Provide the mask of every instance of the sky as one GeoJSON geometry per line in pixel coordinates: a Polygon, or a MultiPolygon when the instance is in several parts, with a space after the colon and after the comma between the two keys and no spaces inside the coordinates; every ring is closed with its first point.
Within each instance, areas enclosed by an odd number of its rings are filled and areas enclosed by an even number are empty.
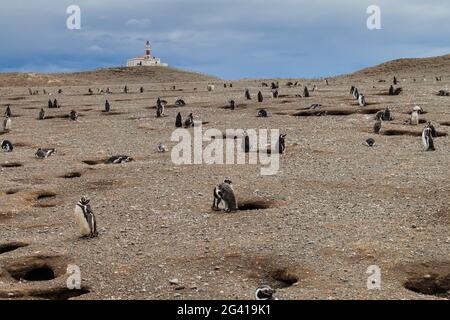
{"type": "Polygon", "coordinates": [[[393,59],[408,57],[424,57],[450,54],[450,0],[436,0],[275,0],[120,0],[0,0],[0,72],[67,72],[89,70],[105,67],[125,66],[127,59],[144,54],[145,41],[150,40],[155,55],[171,66],[212,75],[227,79],[255,78],[324,77],[348,73],[393,59]],[[69,30],[65,24],[70,15],[66,12],[69,5],[78,5],[81,11],[81,30],[69,30]],[[366,22],[370,15],[366,11],[370,5],[378,5],[381,11],[381,30],[368,30],[366,22]]]}

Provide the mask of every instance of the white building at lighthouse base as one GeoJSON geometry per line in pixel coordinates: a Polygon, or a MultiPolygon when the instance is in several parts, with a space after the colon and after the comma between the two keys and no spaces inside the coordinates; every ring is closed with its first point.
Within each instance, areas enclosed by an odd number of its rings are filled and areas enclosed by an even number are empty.
{"type": "Polygon", "coordinates": [[[146,66],[155,66],[168,67],[168,64],[164,63],[162,63],[160,58],[153,57],[151,50],[151,46],[148,40],[145,47],[145,54],[146,55],[127,60],[127,67],[146,66]]]}

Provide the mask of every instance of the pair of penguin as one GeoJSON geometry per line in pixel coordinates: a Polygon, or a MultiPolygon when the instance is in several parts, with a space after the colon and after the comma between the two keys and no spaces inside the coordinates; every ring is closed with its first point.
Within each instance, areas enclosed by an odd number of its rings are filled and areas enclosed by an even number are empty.
{"type": "Polygon", "coordinates": [[[53,103],[49,98],[48,103],[48,108],[58,108],[60,107],[58,103],[57,99],[54,99],[53,103]]]}
{"type": "Polygon", "coordinates": [[[212,209],[216,211],[220,211],[219,205],[223,200],[224,206],[224,212],[234,212],[238,210],[238,206],[237,201],[232,184],[232,180],[225,178],[223,182],[214,188],[213,195],[213,202],[212,209]]]}
{"type": "MultiPolygon", "coordinates": [[[[276,146],[277,147],[275,147],[279,154],[284,154],[286,151],[286,145],[285,141],[286,137],[286,134],[281,134],[278,139],[276,146]]],[[[250,142],[250,138],[245,130],[243,138],[243,148],[245,153],[249,153],[251,148],[250,142]]]]}

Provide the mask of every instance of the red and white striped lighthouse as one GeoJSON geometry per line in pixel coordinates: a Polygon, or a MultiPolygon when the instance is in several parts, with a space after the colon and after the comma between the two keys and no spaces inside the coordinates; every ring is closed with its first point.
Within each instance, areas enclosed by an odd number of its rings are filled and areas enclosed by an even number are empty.
{"type": "Polygon", "coordinates": [[[153,58],[152,55],[151,50],[151,46],[149,41],[147,41],[145,47],[146,51],[145,56],[149,59],[153,58]]]}

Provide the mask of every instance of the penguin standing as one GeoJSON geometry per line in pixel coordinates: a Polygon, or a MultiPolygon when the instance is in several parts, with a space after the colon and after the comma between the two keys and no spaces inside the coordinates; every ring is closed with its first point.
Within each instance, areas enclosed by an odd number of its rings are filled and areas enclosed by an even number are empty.
{"type": "Polygon", "coordinates": [[[108,100],[106,100],[105,105],[105,112],[108,112],[106,113],[110,112],[110,104],[108,100]]]}
{"type": "Polygon", "coordinates": [[[263,96],[260,90],[258,93],[258,102],[261,103],[263,102],[263,96]]]}
{"type": "Polygon", "coordinates": [[[394,88],[392,84],[389,89],[389,95],[392,96],[394,95],[394,88]]]}
{"type": "Polygon", "coordinates": [[[358,103],[360,107],[363,107],[367,105],[365,99],[364,95],[362,93],[360,96],[359,94],[358,103]]]}
{"type": "Polygon", "coordinates": [[[191,112],[185,122],[185,128],[189,128],[194,127],[194,120],[193,115],[191,112]]]}
{"type": "Polygon", "coordinates": [[[397,85],[398,82],[396,77],[394,76],[393,80],[393,84],[396,85],[397,85]]]}
{"type": "Polygon", "coordinates": [[[212,209],[216,211],[220,210],[218,205],[223,201],[224,203],[224,208],[225,212],[230,212],[238,210],[238,206],[236,196],[235,196],[231,180],[225,179],[223,183],[215,187],[213,194],[213,202],[212,209]]]}
{"type": "Polygon", "coordinates": [[[247,100],[251,100],[251,97],[249,89],[245,89],[245,97],[247,100]]]}
{"type": "Polygon", "coordinates": [[[53,106],[51,107],[55,108],[59,108],[59,105],[57,99],[54,99],[53,104],[53,106]]]}
{"type": "Polygon", "coordinates": [[[244,135],[243,144],[243,148],[245,153],[249,153],[250,151],[250,137],[249,137],[247,132],[245,130],[244,135]]]}
{"type": "Polygon", "coordinates": [[[48,101],[48,108],[53,108],[53,104],[50,98],[48,101]]]}
{"type": "Polygon", "coordinates": [[[284,154],[286,151],[286,146],[285,142],[286,134],[281,134],[277,142],[277,149],[279,153],[280,154],[284,154]]]}
{"type": "Polygon", "coordinates": [[[176,117],[175,127],[177,128],[181,128],[183,126],[182,121],[182,117],[180,112],[179,112],[176,117]]]}
{"type": "Polygon", "coordinates": [[[1,149],[5,152],[12,152],[13,150],[13,144],[8,140],[3,140],[0,145],[1,145],[1,149]]]}
{"type": "Polygon", "coordinates": [[[45,112],[43,108],[42,107],[39,113],[38,118],[40,120],[44,120],[45,118],[45,112]]]}
{"type": "Polygon", "coordinates": [[[90,201],[87,197],[83,196],[77,203],[75,207],[74,214],[75,220],[78,225],[80,232],[83,237],[90,237],[92,238],[98,236],[97,225],[95,216],[92,210],[90,205],[90,201]]]}
{"type": "Polygon", "coordinates": [[[6,108],[5,112],[4,114],[6,118],[7,116],[9,119],[12,115],[11,108],[10,110],[10,105],[7,105],[6,108]]]}
{"type": "Polygon", "coordinates": [[[235,110],[236,105],[234,100],[231,100],[230,103],[230,108],[231,110],[235,110]]]}
{"type": "Polygon", "coordinates": [[[411,122],[410,120],[411,125],[418,125],[419,123],[419,111],[415,110],[414,110],[411,115],[411,122]]]}
{"type": "Polygon", "coordinates": [[[140,87],[140,93],[144,93],[144,88],[142,87],[140,87]]]}
{"type": "Polygon", "coordinates": [[[373,127],[373,131],[375,134],[379,134],[381,130],[382,126],[382,123],[381,118],[377,118],[375,122],[373,127]]]}
{"type": "Polygon", "coordinates": [[[306,98],[310,97],[310,94],[308,89],[305,85],[303,92],[303,97],[306,98]]]}
{"type": "Polygon", "coordinates": [[[3,124],[3,131],[10,131],[12,126],[11,123],[11,118],[7,117],[5,117],[3,124]]]}
{"type": "Polygon", "coordinates": [[[435,151],[434,143],[432,134],[432,130],[428,124],[424,129],[422,133],[422,141],[425,151],[435,151]]]}
{"type": "Polygon", "coordinates": [[[389,108],[390,107],[386,107],[384,111],[383,110],[382,118],[380,118],[384,121],[392,121],[393,119],[392,114],[391,116],[391,112],[389,108]]]}

